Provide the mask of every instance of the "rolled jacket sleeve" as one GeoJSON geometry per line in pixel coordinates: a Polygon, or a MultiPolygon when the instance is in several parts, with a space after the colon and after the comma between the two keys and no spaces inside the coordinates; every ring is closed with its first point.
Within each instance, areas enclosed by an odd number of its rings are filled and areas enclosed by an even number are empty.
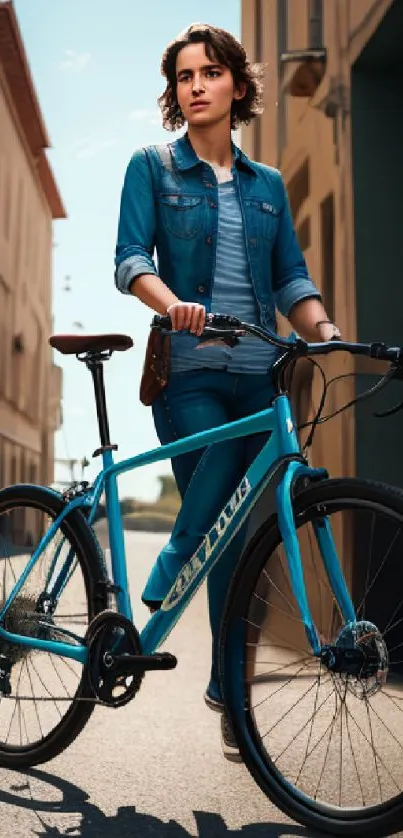
{"type": "Polygon", "coordinates": [[[279,182],[283,197],[282,209],[280,213],[278,229],[273,251],[273,288],[276,306],[281,313],[287,317],[291,309],[295,304],[308,297],[316,297],[320,299],[321,295],[309,275],[305,259],[299,245],[295,231],[286,190],[282,177],[278,172],[279,182]]]}
{"type": "Polygon", "coordinates": [[[152,177],[145,150],[139,150],[133,156],[127,168],[122,191],[115,258],[115,282],[118,289],[123,293],[130,293],[130,285],[137,276],[146,273],[157,275],[157,271],[153,258],[155,243],[155,226],[156,228],[154,197],[152,177]]]}

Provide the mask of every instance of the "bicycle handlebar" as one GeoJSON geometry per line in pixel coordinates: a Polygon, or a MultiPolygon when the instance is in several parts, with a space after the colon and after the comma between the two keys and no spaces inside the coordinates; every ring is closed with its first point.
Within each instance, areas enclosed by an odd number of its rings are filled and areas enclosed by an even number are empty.
{"type": "MultiPolygon", "coordinates": [[[[201,336],[207,338],[236,339],[246,334],[252,335],[278,348],[285,350],[285,360],[299,357],[330,354],[335,351],[345,351],[354,355],[365,355],[375,359],[403,365],[403,347],[393,347],[381,342],[365,343],[343,341],[338,339],[333,339],[327,342],[309,343],[300,338],[293,339],[281,337],[271,330],[246,323],[231,315],[208,314],[205,327],[201,336]]],[[[167,315],[163,316],[155,315],[152,322],[153,327],[168,331],[172,330],[171,318],[167,315]]]]}

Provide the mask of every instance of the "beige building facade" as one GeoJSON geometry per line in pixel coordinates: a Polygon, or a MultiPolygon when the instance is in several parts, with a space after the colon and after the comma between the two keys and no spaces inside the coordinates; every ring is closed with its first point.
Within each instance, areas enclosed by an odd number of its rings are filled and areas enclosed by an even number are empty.
{"type": "Polygon", "coordinates": [[[52,353],[47,341],[52,329],[51,294],[52,219],[65,217],[65,211],[45,151],[50,144],[46,133],[12,2],[1,2],[0,7],[0,487],[17,482],[49,483],[53,481],[54,464],[53,443],[54,432],[60,426],[61,369],[52,363],[52,353]]]}
{"type": "MultiPolygon", "coordinates": [[[[296,229],[311,275],[321,291],[329,317],[336,321],[345,339],[403,344],[403,237],[401,233],[403,179],[403,0],[242,0],[242,41],[251,60],[266,63],[265,113],[242,131],[242,147],[251,157],[281,169],[287,188],[296,229]]],[[[312,454],[315,464],[327,466],[333,475],[360,474],[403,485],[403,449],[400,414],[384,421],[374,419],[373,412],[401,400],[402,394],[393,390],[342,414],[317,430],[312,454]]],[[[351,357],[338,354],[322,363],[328,377],[358,371],[359,377],[341,380],[329,392],[325,413],[332,411],[374,382],[373,374],[380,373],[379,364],[353,361],[351,357]]],[[[312,402],[317,405],[320,392],[319,377],[315,373],[312,402]]],[[[309,386],[303,386],[299,396],[306,402],[309,386]]],[[[280,329],[290,329],[286,322],[280,322],[280,329]]]]}

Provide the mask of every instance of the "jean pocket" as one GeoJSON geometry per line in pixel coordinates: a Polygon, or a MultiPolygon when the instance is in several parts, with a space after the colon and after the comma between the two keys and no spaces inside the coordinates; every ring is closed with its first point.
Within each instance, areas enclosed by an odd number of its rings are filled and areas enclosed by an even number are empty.
{"type": "Polygon", "coordinates": [[[245,203],[247,216],[251,231],[253,236],[258,238],[261,237],[266,240],[273,241],[276,235],[278,227],[279,211],[275,204],[257,198],[255,199],[246,199],[245,203]]]}
{"type": "Polygon", "coordinates": [[[185,196],[182,194],[160,194],[157,199],[162,223],[170,233],[179,238],[187,239],[194,238],[199,232],[202,226],[204,200],[202,196],[185,196]]]}

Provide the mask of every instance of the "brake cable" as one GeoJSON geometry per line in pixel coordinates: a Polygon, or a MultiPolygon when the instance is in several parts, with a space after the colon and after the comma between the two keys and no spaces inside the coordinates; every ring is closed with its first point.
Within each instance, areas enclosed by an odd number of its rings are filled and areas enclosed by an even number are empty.
{"type": "MultiPolygon", "coordinates": [[[[324,383],[324,387],[318,410],[313,420],[302,424],[298,428],[299,431],[307,427],[311,427],[310,433],[304,446],[304,450],[312,444],[314,434],[316,429],[319,424],[323,424],[359,402],[371,397],[384,388],[392,379],[396,377],[396,369],[394,366],[371,387],[328,415],[322,417],[321,414],[329,387],[333,383],[344,378],[356,376],[358,373],[347,373],[336,377],[327,382],[322,367],[316,362],[311,361],[317,366],[321,373],[324,383]]],[[[377,419],[390,414],[403,408],[403,401],[400,405],[393,408],[383,414],[378,415],[377,419]]]]}

